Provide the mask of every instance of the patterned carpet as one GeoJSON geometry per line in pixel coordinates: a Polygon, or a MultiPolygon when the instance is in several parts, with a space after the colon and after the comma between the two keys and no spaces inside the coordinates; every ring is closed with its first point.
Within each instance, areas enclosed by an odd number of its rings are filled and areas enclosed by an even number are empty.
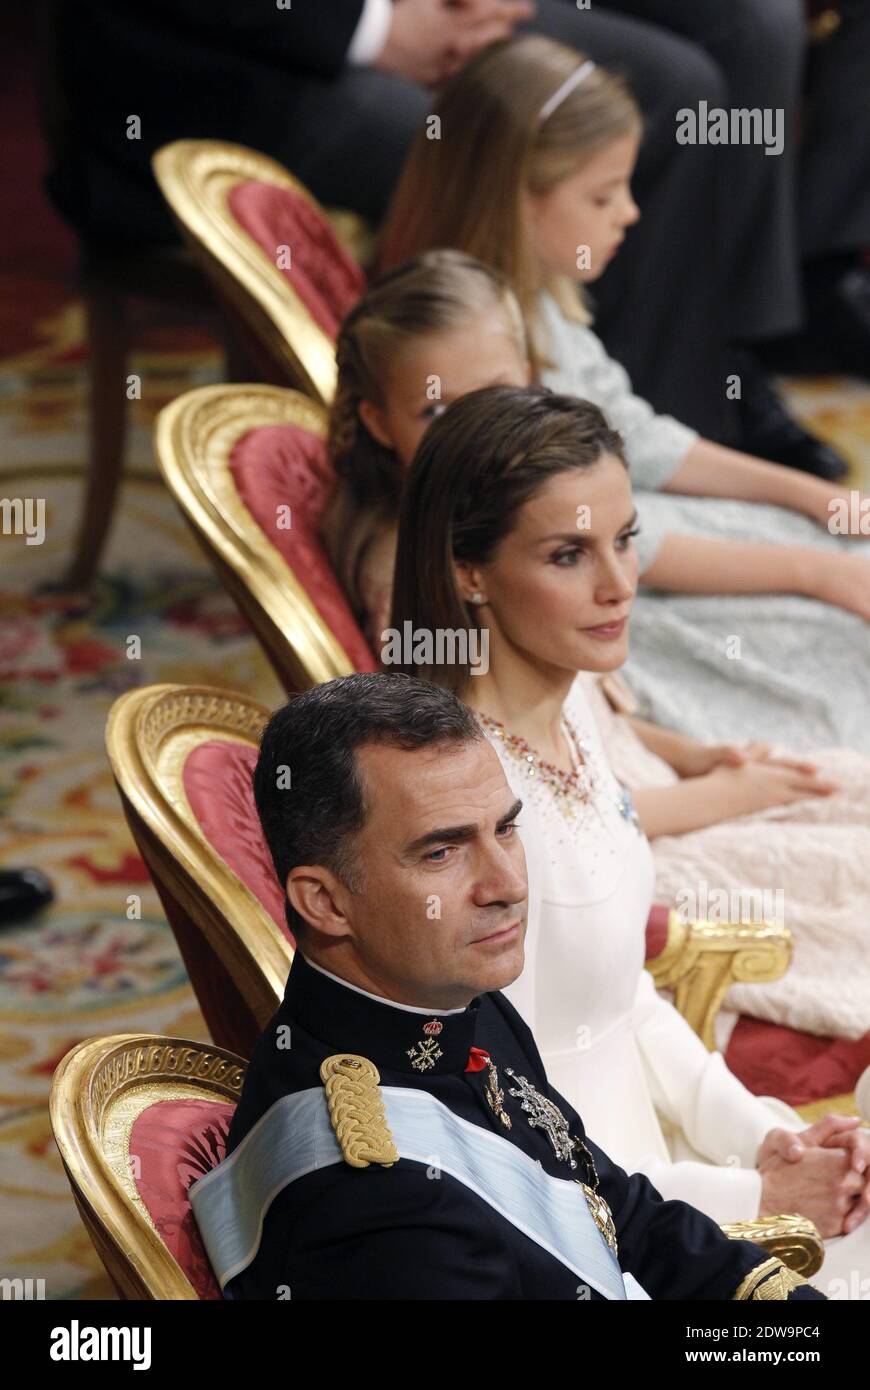
{"type": "MultiPolygon", "coordinates": [[[[139,339],[129,369],[142,375],[143,400],[129,404],[131,428],[120,507],[94,602],[87,606],[54,589],[70,558],[87,443],[82,307],[71,291],[74,243],[45,205],[40,185],[44,156],[37,130],[31,49],[26,38],[6,47],[16,57],[0,90],[0,246],[5,266],[0,285],[0,496],[46,498],[46,539],[40,547],[0,536],[0,865],[36,864],[49,872],[58,891],[55,905],[31,925],[0,931],[0,1276],[44,1279],[47,1299],[112,1297],[112,1290],[75,1210],[48,1124],[47,1099],[52,1071],[69,1046],[88,1036],[139,1029],[202,1038],[207,1036],[174,944],[126,827],[104,753],[103,729],[111,703],[123,690],[157,681],[200,681],[245,690],[270,705],[280,692],[259,650],[207,568],[156,473],[149,435],[156,410],[184,390],[219,378],[220,358],[214,342],[188,325],[165,324],[139,339]],[[141,637],[141,660],[127,660],[127,637],[141,637]],[[141,919],[128,918],[129,895],[141,896],[141,919]]],[[[853,482],[870,478],[870,390],[854,382],[805,383],[793,392],[794,406],[853,462],[853,482]]]]}
{"type": "Polygon", "coordinates": [[[116,695],[134,686],[159,681],[200,681],[246,690],[273,704],[279,690],[249,633],[202,560],[151,462],[150,427],[156,409],[179,392],[218,377],[219,354],[190,330],[163,330],[130,364],[143,378],[143,400],[133,404],[127,476],[98,594],[90,607],[51,590],[69,559],[79,502],[81,461],[86,441],[81,310],[70,300],[33,327],[38,344],[0,363],[1,495],[46,497],[46,538],[43,546],[26,546],[22,537],[0,539],[0,865],[36,864],[51,874],[58,897],[53,908],[32,924],[0,932],[0,1277],[44,1278],[47,1298],[103,1298],[113,1293],[75,1211],[49,1127],[46,1103],[52,1071],[72,1043],[95,1034],[142,1029],[197,1038],[207,1037],[174,942],[127,830],[104,752],[102,729],[116,695]],[[127,637],[141,637],[141,660],[127,660],[127,637]],[[128,897],[141,897],[141,920],[128,918],[128,897]]]}

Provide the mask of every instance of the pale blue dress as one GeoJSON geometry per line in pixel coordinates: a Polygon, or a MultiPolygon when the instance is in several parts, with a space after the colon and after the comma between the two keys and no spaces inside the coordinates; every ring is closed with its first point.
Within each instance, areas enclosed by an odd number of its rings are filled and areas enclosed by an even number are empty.
{"type": "MultiPolygon", "coordinates": [[[[790,595],[698,596],[640,589],[632,616],[631,655],[624,672],[640,704],[639,713],[655,722],[708,741],[760,739],[802,750],[844,745],[870,752],[870,625],[856,615],[815,600],[790,595]]],[[[637,545],[641,573],[651,564],[666,534],[676,532],[739,541],[773,542],[832,550],[856,542],[832,536],[806,517],[779,507],[726,500],[688,497],[660,491],[697,438],[696,433],[633,394],[628,376],[589,327],[567,320],[549,295],[540,297],[541,323],[548,357],[554,365],[543,370],[541,379],[551,389],[594,401],[623,436],[642,530],[637,545]]]]}

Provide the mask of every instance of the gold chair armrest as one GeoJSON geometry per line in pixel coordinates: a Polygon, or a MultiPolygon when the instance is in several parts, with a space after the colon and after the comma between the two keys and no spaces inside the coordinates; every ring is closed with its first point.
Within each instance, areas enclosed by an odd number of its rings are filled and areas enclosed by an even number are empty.
{"type": "Polygon", "coordinates": [[[724,1224],[720,1227],[729,1239],[748,1240],[764,1248],[794,1272],[808,1279],[819,1271],[824,1257],[824,1243],[816,1227],[809,1219],[796,1215],[778,1215],[740,1222],[724,1224]]]}
{"type": "Polygon", "coordinates": [[[757,924],[712,923],[707,921],[687,922],[673,909],[669,914],[667,943],[661,954],[645,963],[657,987],[674,990],[676,1006],[710,1050],[714,1050],[714,1021],[726,991],[736,982],[768,982],[780,978],[788,968],[792,952],[792,936],[787,927],[768,922],[757,924]]]}

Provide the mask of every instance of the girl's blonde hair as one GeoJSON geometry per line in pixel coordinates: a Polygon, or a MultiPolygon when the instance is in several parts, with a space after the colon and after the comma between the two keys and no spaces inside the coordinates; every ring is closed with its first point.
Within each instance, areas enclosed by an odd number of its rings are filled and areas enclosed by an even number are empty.
{"type": "Polygon", "coordinates": [[[403,483],[404,466],[394,451],[373,438],[360,416],[360,405],[364,400],[381,409],[386,408],[391,367],[408,345],[431,334],[464,327],[473,315],[501,306],[522,360],[530,358],[525,325],[516,297],[500,274],[458,251],[438,250],[421,254],[378,280],[360,300],[343,324],[337,343],[338,383],[329,423],[328,450],[337,480],[321,521],[321,533],[333,568],[366,635],[375,616],[367,610],[367,574],[378,567],[379,542],[397,522],[403,483]]]}
{"type": "Polygon", "coordinates": [[[519,354],[524,361],[529,353],[525,324],[517,300],[502,275],[459,251],[438,250],[425,252],[383,276],[365,293],[344,321],[337,342],[338,383],[329,421],[328,452],[337,476],[349,486],[355,502],[366,507],[384,505],[398,509],[401,467],[393,451],[376,441],[360,419],[359,407],[362,400],[385,409],[390,367],[404,346],[424,336],[461,327],[471,316],[501,305],[515,336],[519,354]]]}
{"type": "MultiPolygon", "coordinates": [[[[543,106],[585,59],[581,54],[542,36],[530,35],[491,46],[449,82],[412,146],[389,210],[380,257],[381,268],[390,267],[432,246],[453,246],[497,269],[511,285],[529,322],[534,322],[541,280],[526,228],[524,193],[546,194],[579,169],[609,143],[640,130],[641,114],[623,79],[596,65],[544,121],[540,119],[543,106]]],[[[546,285],[566,315],[582,322],[589,319],[578,284],[563,277],[552,277],[546,285]]]]}

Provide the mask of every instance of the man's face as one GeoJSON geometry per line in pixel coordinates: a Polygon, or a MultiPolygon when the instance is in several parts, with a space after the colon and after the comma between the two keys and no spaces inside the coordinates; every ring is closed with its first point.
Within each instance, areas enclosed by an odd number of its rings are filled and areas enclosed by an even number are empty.
{"type": "Polygon", "coordinates": [[[526,862],[515,824],[520,804],[509,788],[496,753],[485,740],[407,750],[377,745],[363,746],[356,755],[367,798],[368,818],[354,845],[363,891],[345,898],[354,960],[373,991],[406,1004],[445,1009],[465,1006],[475,995],[507,986],[522,972],[527,908],[526,862]]]}

